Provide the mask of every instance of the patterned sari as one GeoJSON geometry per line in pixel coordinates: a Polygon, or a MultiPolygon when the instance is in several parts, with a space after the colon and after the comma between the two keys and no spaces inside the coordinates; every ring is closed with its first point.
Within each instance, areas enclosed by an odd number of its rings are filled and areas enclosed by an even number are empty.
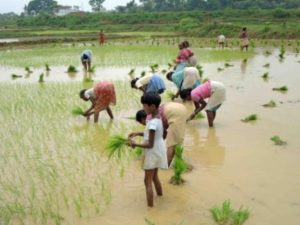
{"type": "Polygon", "coordinates": [[[96,96],[94,112],[99,112],[105,109],[110,105],[115,105],[116,103],[116,96],[114,88],[114,86],[112,83],[105,81],[95,84],[94,89],[94,91],[96,96]]]}

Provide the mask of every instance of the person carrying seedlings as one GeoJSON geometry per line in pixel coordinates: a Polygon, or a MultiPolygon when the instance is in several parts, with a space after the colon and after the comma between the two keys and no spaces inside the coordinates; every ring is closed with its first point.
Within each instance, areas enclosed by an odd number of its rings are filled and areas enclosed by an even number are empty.
{"type": "Polygon", "coordinates": [[[180,71],[175,72],[173,71],[169,72],[166,76],[169,81],[171,81],[177,86],[178,90],[174,97],[172,97],[172,101],[173,100],[178,97],[181,90],[185,89],[189,89],[189,88],[193,89],[200,85],[201,84],[201,80],[198,69],[195,67],[187,67],[180,71]]]}
{"type": "Polygon", "coordinates": [[[247,29],[246,27],[243,27],[241,32],[239,36],[239,37],[241,40],[241,51],[243,51],[244,47],[246,51],[248,50],[249,42],[248,36],[247,29]]]}
{"type": "Polygon", "coordinates": [[[92,51],[88,49],[87,49],[85,50],[81,53],[81,54],[80,58],[85,71],[90,71],[91,69],[91,63],[92,55],[92,51]]]}
{"type": "Polygon", "coordinates": [[[98,122],[99,114],[102,110],[106,110],[111,119],[113,119],[113,114],[110,105],[115,105],[116,103],[116,96],[114,86],[111,82],[103,81],[98,83],[92,88],[88,89],[84,89],[80,91],[80,98],[84,100],[85,101],[91,101],[92,105],[91,106],[87,111],[83,113],[83,116],[87,117],[88,121],[90,117],[90,116],[94,114],[94,122],[96,123],[98,122]]]}
{"type": "Polygon", "coordinates": [[[180,97],[184,100],[192,100],[195,106],[195,109],[193,113],[188,117],[187,122],[193,119],[201,110],[205,109],[207,116],[209,127],[213,127],[213,123],[215,119],[217,110],[225,100],[226,96],[225,86],[221,83],[216,81],[209,80],[196,88],[192,90],[193,89],[185,89],[180,92],[180,97]],[[208,102],[207,102],[203,99],[208,99],[208,102]]]}
{"type": "Polygon", "coordinates": [[[165,90],[166,89],[165,86],[163,79],[157,74],[148,74],[150,75],[146,75],[140,78],[135,78],[132,80],[131,81],[131,87],[133,88],[140,89],[144,94],[147,93],[162,94],[165,90]]]}
{"type": "Polygon", "coordinates": [[[144,148],[144,159],[143,168],[145,173],[144,182],[146,190],[147,204],[149,207],[153,207],[153,191],[152,182],[154,185],[158,197],[163,195],[162,187],[158,175],[158,168],[167,169],[168,167],[166,148],[163,138],[163,127],[161,119],[160,120],[158,110],[161,100],[159,95],[150,94],[146,94],[141,97],[141,101],[144,109],[146,113],[151,115],[151,119],[147,123],[144,132],[130,133],[128,137],[128,145],[133,148],[138,147],[144,148]],[[144,143],[137,143],[132,139],[137,136],[144,136],[144,143]]]}
{"type": "MultiPolygon", "coordinates": [[[[163,137],[166,141],[167,147],[167,152],[168,166],[170,166],[175,154],[175,146],[183,144],[184,139],[186,122],[187,112],[186,108],[183,104],[175,102],[168,102],[159,106],[159,116],[162,121],[163,127],[164,128],[163,137]]],[[[139,110],[136,114],[136,121],[141,124],[146,125],[147,121],[151,120],[152,116],[147,114],[144,110],[139,110]]]]}

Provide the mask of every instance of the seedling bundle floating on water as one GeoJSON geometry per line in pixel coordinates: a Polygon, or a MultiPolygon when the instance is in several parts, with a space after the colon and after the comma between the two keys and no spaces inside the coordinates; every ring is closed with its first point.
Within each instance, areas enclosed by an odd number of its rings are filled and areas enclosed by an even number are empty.
{"type": "Polygon", "coordinates": [[[267,103],[262,105],[262,106],[271,108],[276,107],[276,103],[272,100],[269,100],[271,101],[267,103]]]}
{"type": "Polygon", "coordinates": [[[108,152],[108,156],[110,159],[113,155],[114,156],[118,158],[121,159],[123,154],[124,154],[127,147],[127,139],[120,135],[115,135],[110,138],[108,143],[106,147],[106,148],[108,152]]]}
{"type": "Polygon", "coordinates": [[[257,120],[257,115],[256,114],[252,114],[248,116],[241,120],[242,122],[246,122],[255,121],[257,120]]]}
{"type": "Polygon", "coordinates": [[[74,106],[76,107],[73,107],[72,111],[71,111],[74,116],[83,115],[84,112],[82,108],[78,106],[74,106]]]}
{"type": "Polygon", "coordinates": [[[185,161],[183,160],[182,155],[184,148],[183,150],[183,146],[179,145],[176,145],[175,148],[175,161],[173,171],[174,171],[174,175],[171,177],[170,182],[171,183],[175,185],[179,185],[184,183],[185,182],[181,176],[184,171],[186,171],[187,167],[187,165],[185,161]]]}
{"type": "Polygon", "coordinates": [[[68,73],[73,73],[78,72],[75,66],[71,65],[70,65],[67,70],[68,73]]]}
{"type": "Polygon", "coordinates": [[[21,78],[22,78],[22,75],[12,74],[11,77],[12,79],[21,78]]]}
{"type": "Polygon", "coordinates": [[[277,87],[271,89],[274,91],[278,91],[285,92],[289,89],[288,88],[287,86],[280,86],[282,87],[277,87]]]}
{"type": "Polygon", "coordinates": [[[285,141],[281,140],[281,138],[280,137],[276,135],[277,136],[274,136],[270,138],[274,143],[276,145],[285,145],[288,143],[285,141]]]}

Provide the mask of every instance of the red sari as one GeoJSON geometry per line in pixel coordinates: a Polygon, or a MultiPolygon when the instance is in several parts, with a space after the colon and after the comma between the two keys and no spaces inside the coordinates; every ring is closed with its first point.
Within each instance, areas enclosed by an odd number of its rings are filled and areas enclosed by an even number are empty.
{"type": "Polygon", "coordinates": [[[116,96],[114,86],[112,83],[105,81],[95,84],[94,89],[94,91],[96,96],[94,112],[99,112],[105,109],[110,105],[115,105],[116,103],[116,96]]]}

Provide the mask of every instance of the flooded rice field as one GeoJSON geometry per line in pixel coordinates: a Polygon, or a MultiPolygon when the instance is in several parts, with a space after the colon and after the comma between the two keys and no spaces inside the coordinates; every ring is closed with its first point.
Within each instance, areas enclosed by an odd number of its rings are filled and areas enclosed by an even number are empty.
{"type": "MultiPolygon", "coordinates": [[[[129,153],[122,160],[108,159],[105,147],[110,136],[114,134],[126,135],[133,131],[142,131],[143,127],[130,119],[141,106],[139,100],[141,93],[130,88],[128,72],[133,68],[137,77],[142,71],[148,72],[150,64],[158,63],[161,69],[168,69],[167,62],[172,60],[173,50],[154,58],[151,52],[143,52],[144,59],[136,58],[137,64],[125,65],[128,59],[134,59],[134,54],[121,55],[108,55],[110,63],[103,65],[95,59],[96,71],[88,75],[93,81],[110,80],[114,82],[117,94],[117,105],[112,109],[116,119],[110,121],[106,113],[100,113],[99,123],[86,122],[85,117],[72,117],[71,110],[73,106],[78,105],[86,108],[90,106],[77,96],[81,88],[92,86],[93,82],[87,82],[77,55],[65,63],[50,63],[51,71],[45,72],[44,64],[50,61],[46,57],[43,63],[32,64],[32,74],[24,71],[23,62],[3,61],[0,70],[0,100],[1,106],[0,121],[1,125],[0,132],[1,139],[0,148],[0,217],[4,224],[75,224],[138,225],[145,224],[166,225],[182,224],[191,225],[202,225],[215,224],[209,209],[222,204],[224,200],[230,200],[233,209],[238,209],[242,206],[250,211],[249,219],[244,223],[250,225],[283,224],[296,225],[300,224],[300,139],[298,138],[300,130],[300,72],[300,57],[292,51],[286,51],[283,61],[279,59],[279,48],[269,48],[270,54],[266,55],[266,49],[258,48],[249,53],[241,53],[237,48],[230,51],[239,57],[209,60],[214,55],[222,50],[207,49],[202,57],[203,52],[195,47],[204,71],[203,77],[222,82],[226,87],[227,99],[218,112],[214,127],[209,129],[206,118],[188,122],[184,142],[184,159],[193,166],[193,170],[183,174],[185,184],[178,186],[170,185],[169,180],[173,173],[172,169],[159,172],[165,196],[154,198],[154,208],[147,208],[140,159],[129,153]],[[276,135],[288,143],[282,146],[275,145],[270,139],[276,135]],[[76,65],[79,72],[72,74],[66,73],[67,67],[72,63],[76,65]],[[240,120],[252,114],[257,114],[257,120],[245,123],[240,120]],[[261,106],[273,100],[277,107],[269,108],[261,106]],[[273,88],[285,86],[289,89],[284,92],[274,91],[273,88]],[[40,73],[44,73],[44,83],[38,83],[40,73]],[[263,73],[268,73],[268,79],[262,79],[263,73]],[[12,79],[12,73],[23,77],[12,79]]],[[[171,83],[165,79],[168,89],[175,91],[171,83]]],[[[189,101],[186,105],[190,112],[194,109],[189,101]]],[[[163,102],[171,101],[164,94],[163,102]]],[[[43,60],[43,58],[32,59],[28,56],[28,60],[43,60]]]]}

